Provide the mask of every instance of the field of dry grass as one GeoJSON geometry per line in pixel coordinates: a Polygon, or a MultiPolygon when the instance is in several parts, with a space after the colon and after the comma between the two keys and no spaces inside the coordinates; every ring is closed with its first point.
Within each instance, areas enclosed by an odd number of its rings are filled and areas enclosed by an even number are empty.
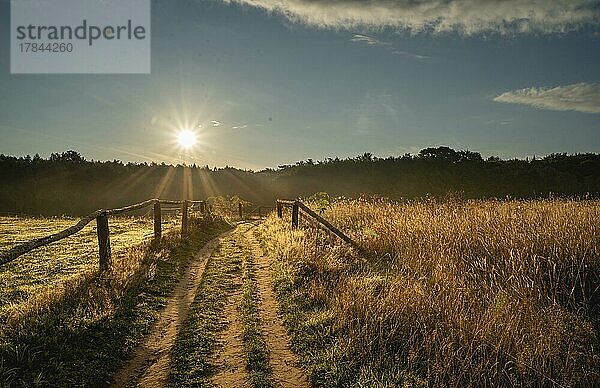
{"type": "Polygon", "coordinates": [[[307,219],[301,216],[301,223],[309,228],[289,229],[289,213],[282,221],[272,216],[261,226],[261,233],[271,253],[276,259],[275,283],[295,348],[316,385],[400,386],[405,385],[480,386],[485,385],[600,386],[600,201],[541,200],[537,201],[425,201],[397,203],[380,200],[341,200],[325,206],[324,216],[372,253],[363,257],[318,228],[311,228],[307,219]]]}
{"type": "MultiPolygon", "coordinates": [[[[89,275],[98,270],[98,251],[95,222],[91,222],[80,232],[68,238],[37,249],[22,256],[10,263],[0,266],[0,322],[17,319],[32,306],[42,304],[44,299],[54,299],[51,295],[58,292],[66,284],[89,275]]],[[[13,246],[33,239],[46,236],[66,228],[76,223],[78,219],[65,217],[48,218],[0,217],[0,251],[9,249],[13,246]]],[[[111,235],[111,248],[115,261],[122,260],[131,248],[149,240],[153,234],[153,221],[149,218],[114,217],[109,220],[111,235]]],[[[177,219],[168,220],[164,222],[163,228],[168,230],[176,225],[177,219]]]]}

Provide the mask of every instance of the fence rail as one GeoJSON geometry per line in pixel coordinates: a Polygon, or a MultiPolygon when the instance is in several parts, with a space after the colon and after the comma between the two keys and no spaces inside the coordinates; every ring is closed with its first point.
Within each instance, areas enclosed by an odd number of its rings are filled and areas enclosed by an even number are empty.
{"type": "MultiPolygon", "coordinates": [[[[253,208],[249,211],[243,214],[243,216],[248,217],[253,216],[251,215],[257,214],[259,218],[261,218],[265,215],[271,210],[275,208],[271,206],[268,206],[260,205],[253,208]]],[[[240,219],[242,219],[242,215],[240,212],[240,219]]]]}
{"type": "Polygon", "coordinates": [[[300,201],[294,200],[282,200],[278,199],[276,203],[277,216],[282,219],[283,215],[283,207],[292,207],[292,216],[291,220],[292,228],[297,228],[299,225],[299,211],[300,209],[319,223],[326,229],[359,251],[365,251],[362,247],[348,236],[325,219],[311,209],[305,204],[300,201]]]}
{"type": "MultiPolygon", "coordinates": [[[[68,237],[80,231],[89,223],[96,219],[99,256],[99,265],[101,272],[110,269],[111,265],[110,233],[108,219],[112,216],[134,211],[153,206],[154,230],[154,240],[160,240],[162,233],[162,210],[161,205],[181,205],[181,234],[185,235],[188,230],[188,210],[191,205],[199,205],[201,213],[205,213],[208,209],[206,201],[150,199],[142,202],[124,207],[112,209],[100,209],[93,212],[80,219],[76,224],[59,232],[14,246],[7,251],[0,253],[0,265],[8,263],[33,250],[68,237]]],[[[361,251],[364,251],[357,243],[329,222],[300,201],[277,199],[275,208],[279,219],[283,216],[282,207],[292,207],[292,227],[297,228],[299,224],[299,213],[300,209],[319,223],[326,229],[353,247],[361,251]]],[[[269,210],[273,208],[266,206],[259,206],[247,214],[249,215],[257,211],[262,217],[262,209],[269,210]]],[[[240,220],[243,216],[241,204],[237,204],[240,220]]]]}
{"type": "Polygon", "coordinates": [[[0,254],[0,265],[6,264],[27,253],[35,249],[66,238],[78,232],[95,219],[97,223],[97,232],[99,251],[99,266],[101,271],[110,269],[111,263],[110,236],[108,220],[109,216],[130,212],[151,206],[153,206],[154,218],[154,239],[161,239],[162,227],[161,204],[177,205],[178,204],[182,206],[182,224],[181,231],[182,235],[187,234],[188,222],[188,206],[199,203],[201,212],[206,212],[207,208],[205,201],[149,199],[145,201],[125,207],[113,209],[100,209],[93,212],[80,219],[76,224],[57,233],[44,237],[35,239],[15,246],[7,251],[0,254]]]}

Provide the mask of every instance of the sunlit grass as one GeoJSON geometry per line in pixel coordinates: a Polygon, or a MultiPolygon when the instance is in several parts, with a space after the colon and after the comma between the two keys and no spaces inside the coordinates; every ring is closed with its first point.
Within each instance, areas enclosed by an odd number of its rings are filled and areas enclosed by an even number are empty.
{"type": "MultiPolygon", "coordinates": [[[[164,233],[160,242],[150,242],[148,232],[151,228],[149,221],[132,219],[112,220],[113,266],[110,272],[98,272],[95,241],[90,242],[91,254],[75,271],[71,267],[74,251],[56,249],[35,259],[22,256],[23,262],[30,260],[28,266],[37,271],[28,283],[23,270],[22,285],[33,293],[14,303],[12,310],[4,310],[0,327],[0,386],[108,386],[116,372],[148,334],[159,313],[187,268],[192,257],[210,239],[230,226],[217,217],[198,217],[194,214],[190,217],[188,234],[182,240],[178,228],[164,233]],[[46,261],[61,263],[66,273],[43,274],[37,267],[46,261]],[[35,282],[42,277],[44,282],[35,282]]],[[[3,283],[3,292],[10,291],[10,286],[3,283]]]]}
{"type": "MultiPolygon", "coordinates": [[[[0,323],[14,318],[27,311],[29,303],[38,304],[34,299],[46,299],[48,293],[58,292],[65,284],[78,278],[83,278],[98,270],[98,251],[95,222],[91,222],[80,232],[72,236],[28,253],[7,264],[0,266],[0,323]]],[[[0,250],[6,250],[17,244],[55,233],[76,223],[77,219],[65,217],[53,218],[0,217],[0,250]]],[[[114,217],[109,220],[112,257],[118,266],[130,248],[148,240],[153,236],[153,221],[148,218],[114,217]]],[[[175,225],[176,219],[164,221],[163,228],[167,230],[175,225]]]]}
{"type": "Polygon", "coordinates": [[[547,200],[543,201],[466,201],[393,203],[381,200],[351,200],[334,203],[325,210],[325,216],[374,254],[363,258],[321,230],[307,227],[291,232],[288,219],[281,221],[272,215],[260,229],[276,260],[278,292],[296,345],[316,385],[453,385],[551,385],[556,382],[564,386],[600,384],[600,306],[600,201],[547,200]]]}

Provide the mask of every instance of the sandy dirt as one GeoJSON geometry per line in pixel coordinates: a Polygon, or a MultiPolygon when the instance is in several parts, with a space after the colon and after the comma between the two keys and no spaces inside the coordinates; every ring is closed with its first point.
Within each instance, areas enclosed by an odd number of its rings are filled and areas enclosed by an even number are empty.
{"type": "MultiPolygon", "coordinates": [[[[208,259],[219,245],[246,246],[252,252],[255,267],[259,294],[259,311],[262,333],[267,345],[273,376],[273,380],[278,387],[310,387],[309,382],[299,365],[297,357],[290,349],[288,334],[277,312],[277,303],[271,283],[270,259],[263,251],[254,234],[254,224],[240,224],[235,230],[222,235],[212,240],[197,254],[171,296],[146,341],[135,350],[133,358],[116,374],[114,387],[163,387],[167,385],[171,364],[171,351],[182,323],[186,318],[199,286],[208,259]]],[[[221,318],[224,329],[220,332],[217,349],[210,363],[217,369],[211,380],[212,384],[218,387],[250,387],[249,375],[246,369],[246,357],[242,340],[243,324],[240,309],[242,294],[242,279],[240,274],[233,280],[236,286],[229,296],[221,318]]],[[[245,255],[240,248],[230,251],[216,252],[220,254],[245,255]]]]}
{"type": "Polygon", "coordinates": [[[113,387],[130,387],[134,386],[151,387],[161,387],[166,386],[171,364],[171,350],[181,326],[187,315],[201,280],[208,259],[226,233],[208,242],[195,256],[173,293],[169,298],[165,307],[161,312],[159,317],[146,341],[134,351],[134,356],[116,375],[113,387]]]}
{"type": "Polygon", "coordinates": [[[254,234],[254,230],[250,229],[245,232],[244,236],[253,254],[256,270],[260,302],[259,310],[262,327],[262,332],[268,347],[270,364],[272,368],[274,381],[278,387],[288,388],[297,387],[309,387],[310,385],[306,376],[300,367],[296,355],[290,350],[288,332],[277,312],[277,303],[271,283],[270,259],[263,251],[254,234]]]}
{"type": "Polygon", "coordinates": [[[216,355],[214,363],[218,371],[211,380],[215,387],[242,387],[249,386],[249,377],[245,367],[246,363],[245,355],[242,340],[243,327],[240,314],[238,308],[240,304],[242,296],[241,289],[241,280],[239,284],[240,291],[236,291],[229,298],[223,314],[224,316],[221,321],[227,327],[222,331],[218,341],[220,349],[216,355]]]}

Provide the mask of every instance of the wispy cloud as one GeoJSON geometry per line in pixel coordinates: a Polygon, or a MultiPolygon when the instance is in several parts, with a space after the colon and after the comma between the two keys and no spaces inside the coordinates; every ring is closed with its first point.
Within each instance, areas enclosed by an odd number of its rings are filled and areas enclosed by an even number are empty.
{"type": "Polygon", "coordinates": [[[370,46],[385,46],[389,48],[391,53],[395,55],[400,55],[408,57],[414,59],[426,59],[430,57],[405,51],[394,49],[392,43],[385,41],[383,41],[371,36],[359,34],[355,34],[350,40],[351,42],[360,43],[366,44],[370,46]]]}
{"type": "Polygon", "coordinates": [[[408,57],[415,59],[426,59],[430,58],[429,56],[421,55],[409,52],[397,50],[394,50],[393,49],[392,54],[405,56],[408,57]]]}
{"type": "Polygon", "coordinates": [[[217,127],[221,125],[221,122],[216,120],[213,120],[210,122],[213,127],[217,127]]]}
{"type": "Polygon", "coordinates": [[[390,43],[381,41],[373,37],[365,35],[357,34],[355,34],[350,40],[350,41],[358,43],[364,43],[368,45],[390,45],[388,44],[390,43]]]}
{"type": "Polygon", "coordinates": [[[543,33],[557,33],[581,29],[585,25],[600,25],[600,14],[597,0],[419,0],[372,0],[366,1],[352,0],[223,0],[227,2],[231,1],[256,7],[280,14],[294,22],[309,24],[320,28],[353,29],[360,27],[374,28],[389,27],[410,31],[414,33],[427,31],[436,32],[445,32],[456,31],[469,35],[481,32],[516,33],[538,32],[543,33]]]}
{"type": "Polygon", "coordinates": [[[600,113],[600,84],[577,83],[569,85],[559,86],[552,88],[536,88],[534,87],[506,92],[492,99],[497,102],[521,104],[529,105],[541,109],[545,109],[559,111],[576,111],[588,113],[600,113]]]}
{"type": "Polygon", "coordinates": [[[244,129],[248,127],[248,125],[246,124],[241,125],[233,126],[232,129],[244,129]]]}

